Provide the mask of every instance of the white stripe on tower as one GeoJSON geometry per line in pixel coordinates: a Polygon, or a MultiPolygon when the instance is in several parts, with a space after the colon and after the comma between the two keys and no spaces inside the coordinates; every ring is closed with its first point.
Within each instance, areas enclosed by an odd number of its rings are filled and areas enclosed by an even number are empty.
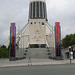
{"type": "Polygon", "coordinates": [[[44,19],[44,15],[43,6],[43,1],[42,3],[42,16],[44,19]]]}

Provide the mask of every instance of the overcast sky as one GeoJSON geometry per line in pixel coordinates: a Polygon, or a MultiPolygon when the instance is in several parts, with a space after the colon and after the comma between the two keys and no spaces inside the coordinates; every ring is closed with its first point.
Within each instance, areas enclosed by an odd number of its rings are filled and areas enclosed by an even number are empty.
{"type": "MultiPolygon", "coordinates": [[[[15,22],[16,24],[17,29],[20,28],[21,28],[28,22],[28,18],[29,4],[29,0],[0,0],[0,44],[4,44],[7,40],[9,35],[10,25],[10,23],[15,22]]],[[[75,33],[75,0],[46,0],[47,10],[48,21],[51,25],[55,25],[55,22],[59,22],[61,23],[61,27],[62,31],[61,29],[62,33],[62,36],[64,36],[68,34],[75,33]]]]}

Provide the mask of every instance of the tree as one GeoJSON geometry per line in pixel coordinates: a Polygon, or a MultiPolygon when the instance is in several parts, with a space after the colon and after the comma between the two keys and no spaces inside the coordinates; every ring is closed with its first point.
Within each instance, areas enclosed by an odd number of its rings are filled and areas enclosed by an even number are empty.
{"type": "Polygon", "coordinates": [[[6,46],[4,45],[2,45],[1,48],[5,48],[6,50],[6,46]]]}
{"type": "Polygon", "coordinates": [[[9,56],[9,52],[6,47],[6,45],[5,47],[4,45],[0,47],[0,58],[8,58],[9,56]]]}
{"type": "Polygon", "coordinates": [[[62,47],[65,48],[69,46],[75,45],[75,34],[69,34],[71,35],[66,35],[66,37],[62,39],[62,47]]]}

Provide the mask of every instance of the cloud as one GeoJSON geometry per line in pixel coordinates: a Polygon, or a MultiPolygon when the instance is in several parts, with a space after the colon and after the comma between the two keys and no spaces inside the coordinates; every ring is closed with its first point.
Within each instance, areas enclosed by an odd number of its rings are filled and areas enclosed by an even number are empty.
{"type": "Polygon", "coordinates": [[[75,33],[75,24],[74,26],[75,22],[75,14],[74,16],[75,10],[74,9],[75,5],[75,1],[73,0],[47,0],[47,4],[46,2],[47,6],[48,14],[49,23],[52,23],[50,24],[55,25],[55,22],[60,22],[61,23],[62,35],[63,36],[67,35],[68,34],[75,33]]]}
{"type": "MultiPolygon", "coordinates": [[[[28,22],[29,6],[29,0],[0,0],[0,43],[2,44],[6,43],[4,42],[7,41],[9,35],[10,25],[11,22],[15,22],[17,27],[18,29],[18,27],[21,28],[28,22]]],[[[65,34],[75,33],[75,8],[74,10],[75,4],[75,0],[46,0],[48,17],[48,22],[52,25],[54,26],[56,21],[59,21],[61,23],[62,35],[63,36],[67,35],[65,34]]]]}
{"type": "Polygon", "coordinates": [[[15,22],[17,27],[23,27],[28,21],[28,10],[29,12],[28,7],[29,7],[28,4],[29,3],[28,0],[0,0],[0,11],[1,9],[0,14],[0,43],[3,44],[4,44],[6,40],[8,40],[9,33],[10,29],[10,23],[15,22]]]}

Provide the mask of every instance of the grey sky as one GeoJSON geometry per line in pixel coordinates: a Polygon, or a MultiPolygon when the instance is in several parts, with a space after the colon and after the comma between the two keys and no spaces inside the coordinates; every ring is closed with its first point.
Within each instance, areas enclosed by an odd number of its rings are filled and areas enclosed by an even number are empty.
{"type": "MultiPolygon", "coordinates": [[[[9,35],[10,25],[11,22],[15,22],[17,27],[18,29],[18,27],[20,28],[24,26],[28,21],[28,17],[29,5],[29,0],[0,0],[0,44],[4,44],[6,42],[9,35]]],[[[75,0],[46,0],[48,17],[48,22],[52,25],[54,25],[56,21],[60,22],[61,24],[62,32],[62,36],[65,36],[66,34],[75,33],[75,0]]]]}

